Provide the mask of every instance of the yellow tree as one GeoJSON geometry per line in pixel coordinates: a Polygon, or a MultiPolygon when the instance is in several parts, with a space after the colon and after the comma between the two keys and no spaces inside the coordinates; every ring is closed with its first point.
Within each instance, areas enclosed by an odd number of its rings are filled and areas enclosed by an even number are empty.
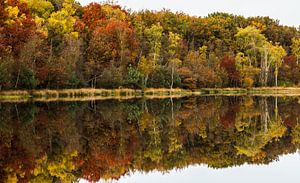
{"type": "Polygon", "coordinates": [[[283,61],[283,57],[286,56],[287,53],[286,52],[282,46],[279,46],[278,44],[274,46],[271,46],[270,51],[271,55],[270,53],[270,59],[273,66],[274,64],[275,70],[274,72],[275,76],[275,85],[277,88],[278,84],[278,71],[280,66],[282,65],[283,61]]]}
{"type": "Polygon", "coordinates": [[[154,24],[149,28],[145,29],[145,35],[149,49],[149,53],[147,58],[145,57],[141,57],[138,64],[138,69],[144,76],[144,87],[146,87],[149,76],[157,67],[160,56],[161,47],[161,43],[163,32],[163,28],[159,25],[161,24],[154,24]]]}
{"type": "Polygon", "coordinates": [[[267,85],[270,68],[274,66],[275,74],[275,82],[277,87],[278,68],[282,65],[282,59],[286,54],[285,50],[281,46],[277,45],[274,46],[271,42],[268,42],[265,36],[261,32],[261,31],[251,26],[249,26],[243,29],[239,29],[238,33],[235,36],[237,40],[237,44],[242,52],[244,52],[249,59],[248,63],[250,67],[251,66],[257,67],[260,66],[260,80],[262,85],[265,86],[267,85]],[[257,62],[260,57],[260,64],[257,62]]]}
{"type": "Polygon", "coordinates": [[[153,60],[145,58],[146,57],[142,56],[138,64],[138,70],[142,73],[144,77],[143,82],[143,87],[147,87],[147,83],[149,76],[156,68],[156,66],[153,60]]]}
{"type": "Polygon", "coordinates": [[[251,88],[254,82],[254,76],[260,71],[256,68],[255,68],[249,64],[250,60],[248,56],[245,56],[245,54],[241,52],[239,52],[236,56],[235,58],[236,62],[237,68],[241,74],[242,78],[242,85],[247,88],[251,88]]]}
{"type": "Polygon", "coordinates": [[[47,156],[45,156],[40,159],[36,160],[36,166],[33,172],[34,177],[32,178],[30,182],[34,183],[39,182],[52,182],[55,178],[59,180],[60,182],[65,183],[69,183],[73,182],[77,179],[76,178],[73,173],[74,170],[75,172],[76,166],[75,168],[74,160],[78,155],[77,151],[74,151],[70,153],[59,154],[54,156],[50,158],[47,156]]]}
{"type": "Polygon", "coordinates": [[[296,56],[297,60],[297,66],[299,61],[300,55],[300,38],[296,39],[297,38],[293,38],[292,41],[291,50],[292,48],[292,53],[296,56]]]}
{"type": "Polygon", "coordinates": [[[145,34],[149,48],[149,57],[154,61],[152,62],[155,66],[158,63],[160,55],[161,47],[161,42],[163,33],[163,29],[161,25],[160,27],[160,24],[154,24],[149,28],[145,29],[145,34]]]}
{"type": "Polygon", "coordinates": [[[171,82],[170,87],[172,90],[174,83],[174,75],[176,70],[181,63],[182,61],[178,58],[179,56],[180,48],[180,44],[182,40],[181,36],[179,34],[170,32],[169,35],[169,52],[170,58],[168,62],[168,65],[171,69],[171,82]]]}
{"type": "Polygon", "coordinates": [[[261,34],[261,31],[252,26],[248,26],[248,27],[239,29],[237,34],[235,35],[237,44],[241,51],[245,53],[249,58],[249,63],[248,61],[249,66],[258,64],[257,62],[258,56],[260,52],[260,48],[265,44],[267,40],[264,35],[261,34]]]}
{"type": "Polygon", "coordinates": [[[47,26],[47,21],[51,14],[54,10],[54,7],[50,1],[44,0],[28,0],[28,6],[30,9],[33,15],[38,28],[38,31],[44,34],[44,35],[48,35],[48,30],[46,24],[47,26]]]}
{"type": "Polygon", "coordinates": [[[72,32],[74,31],[74,28],[73,28],[76,21],[75,17],[72,16],[74,15],[76,10],[74,6],[74,0],[65,0],[62,8],[60,11],[53,12],[48,19],[48,24],[49,28],[54,34],[61,35],[72,34],[77,37],[78,36],[76,32],[72,32]]]}
{"type": "MultiPolygon", "coordinates": [[[[235,35],[237,44],[243,54],[239,54],[239,55],[244,57],[248,61],[244,62],[243,61],[244,68],[248,68],[247,69],[243,71],[251,70],[256,70],[259,64],[258,61],[259,56],[261,51],[263,47],[267,42],[267,40],[264,35],[261,34],[261,31],[252,26],[248,26],[248,27],[239,29],[237,34],[235,35]],[[247,65],[244,64],[246,63],[247,65]]],[[[254,82],[252,78],[248,76],[244,78],[244,82],[243,82],[247,87],[251,87],[253,83],[254,82]]],[[[261,76],[265,76],[265,72],[268,67],[264,67],[263,63],[261,63],[261,76]]],[[[241,60],[242,57],[238,58],[237,56],[237,61],[241,60]]],[[[266,85],[263,79],[262,84],[262,85],[266,85]]]]}

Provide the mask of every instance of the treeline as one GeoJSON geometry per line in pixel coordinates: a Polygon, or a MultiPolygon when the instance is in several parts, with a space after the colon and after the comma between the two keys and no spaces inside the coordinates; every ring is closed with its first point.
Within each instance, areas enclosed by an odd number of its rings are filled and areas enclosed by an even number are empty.
{"type": "Polygon", "coordinates": [[[177,87],[191,89],[207,87],[246,87],[269,86],[299,86],[300,70],[298,63],[300,55],[300,32],[296,28],[280,25],[279,21],[266,17],[253,17],[247,18],[224,13],[214,13],[204,17],[194,17],[180,12],[174,13],[168,10],[132,12],[112,3],[92,3],[84,7],[74,0],[1,0],[0,5],[0,90],[11,89],[79,88],[83,87],[104,88],[116,88],[120,87],[139,88],[153,87],[173,88],[177,87]]]}
{"type": "Polygon", "coordinates": [[[296,153],[300,146],[300,125],[298,121],[300,114],[299,98],[288,98],[246,97],[200,97],[195,98],[156,100],[134,100],[124,101],[108,100],[104,101],[68,103],[64,102],[42,103],[0,103],[0,182],[43,182],[59,182],[66,183],[77,182],[81,179],[85,179],[91,182],[102,180],[118,179],[127,173],[158,171],[167,172],[171,170],[185,168],[190,165],[205,165],[216,168],[223,168],[248,164],[260,165],[276,161],[282,155],[296,153]]]}

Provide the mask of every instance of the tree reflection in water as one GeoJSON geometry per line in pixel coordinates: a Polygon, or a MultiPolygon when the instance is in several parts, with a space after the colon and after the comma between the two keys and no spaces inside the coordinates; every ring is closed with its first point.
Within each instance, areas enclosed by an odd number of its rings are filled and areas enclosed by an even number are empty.
{"type": "Polygon", "coordinates": [[[183,168],[193,164],[205,164],[212,168],[223,168],[247,164],[267,164],[278,159],[279,155],[296,153],[300,143],[300,126],[298,122],[300,111],[299,98],[285,97],[190,97],[179,99],[118,101],[114,100],[85,102],[20,103],[0,103],[0,182],[72,182],[82,178],[92,181],[118,179],[129,172],[141,171],[146,172],[154,170],[165,172],[170,170],[183,168]]]}

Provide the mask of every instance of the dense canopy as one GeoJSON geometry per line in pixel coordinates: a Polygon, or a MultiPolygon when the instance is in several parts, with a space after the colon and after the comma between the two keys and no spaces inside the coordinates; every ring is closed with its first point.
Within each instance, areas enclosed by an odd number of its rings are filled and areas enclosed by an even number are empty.
{"type": "Polygon", "coordinates": [[[7,0],[1,1],[0,12],[0,90],[7,89],[18,89],[79,88],[83,87],[112,88],[124,87],[133,88],[157,87],[166,88],[173,88],[177,87],[190,89],[208,87],[246,87],[269,86],[298,86],[300,77],[300,68],[298,64],[300,55],[300,32],[294,27],[280,25],[279,21],[266,17],[251,17],[247,18],[226,13],[212,13],[205,17],[190,16],[181,12],[172,12],[168,10],[132,12],[112,3],[94,3],[84,6],[73,0],[7,0]]]}

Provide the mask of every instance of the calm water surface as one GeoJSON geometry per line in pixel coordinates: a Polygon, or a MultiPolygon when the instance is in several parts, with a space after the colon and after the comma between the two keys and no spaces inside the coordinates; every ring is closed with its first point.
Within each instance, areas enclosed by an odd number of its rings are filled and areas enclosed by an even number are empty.
{"type": "Polygon", "coordinates": [[[294,97],[188,97],[179,99],[128,100],[124,101],[112,100],[81,102],[39,102],[17,103],[0,102],[0,182],[72,182],[76,181],[85,182],[104,182],[133,183],[168,182],[241,182],[271,182],[295,181],[300,179],[300,156],[297,151],[300,146],[300,98],[294,97]]]}

